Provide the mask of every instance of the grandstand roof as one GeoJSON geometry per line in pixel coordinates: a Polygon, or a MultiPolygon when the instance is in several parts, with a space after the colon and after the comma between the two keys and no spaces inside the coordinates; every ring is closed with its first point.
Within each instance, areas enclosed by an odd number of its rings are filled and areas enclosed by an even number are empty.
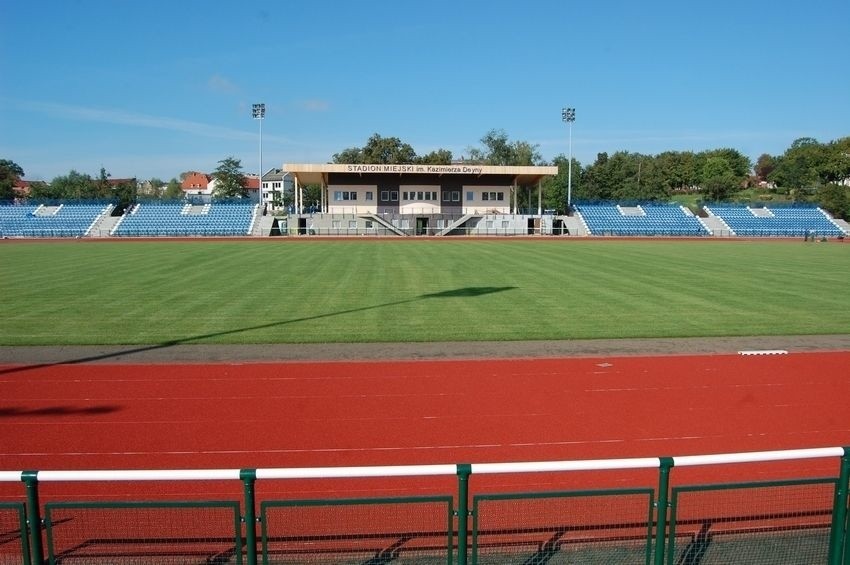
{"type": "Polygon", "coordinates": [[[406,174],[431,175],[438,177],[445,175],[473,175],[479,177],[489,175],[508,175],[513,177],[518,185],[527,185],[536,183],[544,177],[558,175],[558,166],[498,166],[461,163],[447,165],[411,164],[284,164],[281,170],[292,174],[303,184],[327,184],[329,173],[381,174],[402,176],[406,174]]]}

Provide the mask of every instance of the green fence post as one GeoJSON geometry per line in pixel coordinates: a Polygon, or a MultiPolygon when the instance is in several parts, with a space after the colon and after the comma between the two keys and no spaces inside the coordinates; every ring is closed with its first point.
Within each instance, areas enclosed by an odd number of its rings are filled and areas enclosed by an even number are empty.
{"type": "Polygon", "coordinates": [[[469,506],[469,486],[468,484],[471,473],[471,464],[457,464],[458,486],[458,507],[457,536],[458,558],[458,565],[466,565],[468,557],[468,541],[469,533],[468,528],[469,506]]]}
{"type": "Polygon", "coordinates": [[[247,562],[248,565],[257,565],[257,540],[256,527],[257,521],[256,517],[255,496],[256,469],[242,469],[240,472],[240,478],[243,482],[244,490],[244,515],[247,562]]]}
{"type": "Polygon", "coordinates": [[[850,553],[847,542],[847,517],[848,491],[850,480],[850,447],[845,447],[841,462],[839,477],[835,492],[835,497],[830,536],[830,543],[828,564],[833,565],[842,565],[842,556],[846,553],[845,563],[850,562],[850,553]]]}
{"type": "Polygon", "coordinates": [[[663,565],[666,551],[666,536],[668,516],[669,480],[670,471],[674,465],[674,460],[670,457],[660,457],[660,464],[659,484],[656,513],[656,538],[654,562],[655,565],[663,565]]]}
{"type": "Polygon", "coordinates": [[[27,502],[27,523],[29,531],[30,541],[31,565],[44,565],[44,560],[42,538],[42,526],[40,512],[40,503],[38,493],[38,481],[37,479],[38,471],[23,471],[21,474],[21,480],[25,483],[27,502]]]}

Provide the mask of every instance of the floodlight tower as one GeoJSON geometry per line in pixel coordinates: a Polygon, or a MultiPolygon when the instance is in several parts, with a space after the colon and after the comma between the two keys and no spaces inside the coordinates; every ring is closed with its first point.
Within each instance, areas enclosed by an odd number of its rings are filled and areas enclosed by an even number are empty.
{"type": "Polygon", "coordinates": [[[263,183],[262,179],[263,175],[262,152],[262,125],[265,114],[265,103],[256,103],[252,105],[252,115],[253,119],[259,120],[259,174],[258,197],[258,202],[262,207],[262,199],[263,183]]]}
{"type": "Polygon", "coordinates": [[[572,128],[572,124],[575,120],[575,108],[568,108],[564,107],[562,110],[562,121],[568,124],[569,134],[568,178],[567,205],[566,214],[569,215],[571,204],[571,182],[572,148],[572,137],[571,132],[572,128]]]}

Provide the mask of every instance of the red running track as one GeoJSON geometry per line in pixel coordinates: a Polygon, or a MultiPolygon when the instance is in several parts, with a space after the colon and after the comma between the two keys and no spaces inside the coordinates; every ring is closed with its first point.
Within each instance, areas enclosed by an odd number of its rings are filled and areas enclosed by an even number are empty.
{"type": "MultiPolygon", "coordinates": [[[[762,356],[731,355],[448,361],[295,363],[223,365],[60,365],[44,367],[0,366],[0,470],[245,468],[470,463],[666,456],[850,445],[849,379],[850,351],[762,356]]],[[[499,478],[500,488],[545,487],[548,478],[499,478]]],[[[789,473],[805,469],[835,475],[837,461],[800,462],[789,473]]],[[[0,500],[20,497],[20,485],[0,484],[0,500]]],[[[326,492],[340,485],[305,481],[304,490],[326,492]]]]}

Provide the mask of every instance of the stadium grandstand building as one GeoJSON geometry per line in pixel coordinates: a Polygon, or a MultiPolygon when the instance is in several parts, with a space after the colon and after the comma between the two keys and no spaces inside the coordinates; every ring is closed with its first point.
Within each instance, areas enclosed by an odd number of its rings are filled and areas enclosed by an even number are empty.
{"type": "Polygon", "coordinates": [[[459,233],[477,235],[512,235],[534,233],[552,233],[553,228],[561,227],[542,208],[542,180],[558,174],[556,166],[487,166],[460,163],[449,165],[404,164],[284,164],[282,171],[291,175],[295,185],[295,206],[298,225],[289,227],[299,233],[341,235],[365,234],[386,235],[447,235],[459,233]],[[520,210],[518,203],[521,188],[527,188],[536,196],[537,210],[520,210]],[[309,184],[320,185],[320,200],[316,202],[303,202],[303,187],[309,184]]]}
{"type": "Polygon", "coordinates": [[[259,177],[246,175],[247,197],[221,201],[215,197],[215,180],[203,173],[193,173],[184,178],[182,200],[140,200],[119,208],[115,202],[89,202],[79,201],[37,202],[23,197],[0,205],[0,238],[167,237],[361,236],[498,236],[561,235],[599,237],[779,237],[815,240],[850,237],[850,224],[812,203],[705,204],[698,211],[673,202],[575,202],[567,216],[543,207],[543,181],[558,174],[556,166],[491,166],[461,163],[449,165],[405,164],[286,164],[263,175],[262,201],[258,203],[259,177]]]}

